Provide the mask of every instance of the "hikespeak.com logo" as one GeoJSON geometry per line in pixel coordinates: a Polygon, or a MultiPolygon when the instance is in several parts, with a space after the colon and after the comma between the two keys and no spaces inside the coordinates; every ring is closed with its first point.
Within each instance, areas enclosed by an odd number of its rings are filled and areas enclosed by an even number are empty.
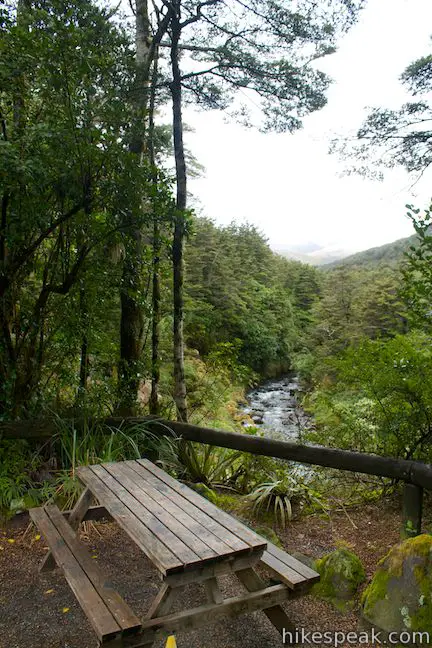
{"type": "Polygon", "coordinates": [[[284,644],[290,645],[317,646],[329,646],[335,648],[348,645],[359,646],[393,646],[430,645],[430,641],[432,637],[428,631],[413,631],[391,632],[385,633],[375,629],[368,631],[352,631],[348,632],[334,631],[327,631],[323,632],[315,631],[309,631],[304,628],[297,628],[293,631],[284,629],[282,638],[284,644]]]}

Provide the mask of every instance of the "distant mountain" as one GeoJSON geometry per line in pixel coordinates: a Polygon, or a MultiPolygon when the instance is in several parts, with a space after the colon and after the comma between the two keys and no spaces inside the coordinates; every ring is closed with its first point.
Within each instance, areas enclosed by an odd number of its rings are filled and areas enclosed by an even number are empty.
{"type": "Polygon", "coordinates": [[[280,244],[276,244],[271,246],[274,251],[287,258],[318,266],[338,261],[353,253],[349,250],[345,250],[338,247],[328,246],[324,247],[312,242],[309,242],[304,244],[291,246],[280,244]]]}
{"type": "Polygon", "coordinates": [[[412,236],[400,239],[388,244],[368,249],[329,263],[324,265],[323,269],[330,269],[342,265],[346,266],[397,265],[403,258],[405,252],[409,250],[410,246],[416,245],[419,237],[415,234],[412,236]]]}

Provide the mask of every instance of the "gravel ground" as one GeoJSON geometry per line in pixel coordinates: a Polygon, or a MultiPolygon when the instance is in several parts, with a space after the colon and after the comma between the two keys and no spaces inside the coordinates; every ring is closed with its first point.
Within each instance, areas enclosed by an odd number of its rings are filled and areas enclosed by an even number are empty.
{"type": "MultiPolygon", "coordinates": [[[[28,517],[22,516],[0,532],[0,648],[95,648],[97,643],[93,632],[59,570],[39,575],[38,565],[48,549],[35,530],[28,526],[28,517]]],[[[398,539],[400,520],[398,502],[381,502],[380,504],[364,506],[354,511],[334,513],[330,518],[310,517],[292,523],[282,537],[286,549],[317,557],[335,548],[341,542],[347,543],[361,558],[370,577],[378,561],[398,539]]],[[[158,574],[151,564],[120,529],[112,523],[91,524],[83,530],[82,539],[91,551],[94,558],[111,576],[115,587],[139,616],[144,614],[160,586],[158,574]]],[[[176,636],[178,648],[272,648],[282,645],[281,637],[261,611],[231,620],[224,620],[200,630],[176,636]]],[[[309,595],[285,604],[288,614],[295,626],[311,631],[352,631],[359,628],[357,611],[342,615],[327,604],[309,595]]],[[[202,604],[204,595],[201,586],[196,585],[185,590],[178,604],[179,608],[202,604]]],[[[220,585],[226,595],[241,594],[242,588],[234,577],[224,577],[220,585]]],[[[154,646],[159,648],[165,645],[161,642],[154,646]]]]}

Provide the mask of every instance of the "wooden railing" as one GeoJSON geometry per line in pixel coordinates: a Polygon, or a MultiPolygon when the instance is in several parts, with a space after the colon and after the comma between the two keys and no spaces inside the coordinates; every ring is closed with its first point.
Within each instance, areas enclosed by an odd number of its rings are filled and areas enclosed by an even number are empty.
{"type": "MultiPolygon", "coordinates": [[[[402,522],[402,535],[415,535],[421,532],[421,526],[423,499],[423,489],[432,490],[432,465],[418,461],[399,459],[326,447],[306,445],[287,441],[276,440],[266,437],[230,432],[162,419],[147,416],[126,419],[113,417],[104,419],[105,425],[125,428],[129,425],[144,424],[155,433],[165,435],[171,431],[177,436],[187,440],[265,456],[357,473],[362,473],[385,477],[404,482],[402,522]]],[[[55,425],[53,421],[0,422],[0,435],[4,438],[24,438],[38,440],[52,437],[55,433],[55,425]]],[[[79,421],[75,421],[76,427],[79,427],[79,421]]]]}

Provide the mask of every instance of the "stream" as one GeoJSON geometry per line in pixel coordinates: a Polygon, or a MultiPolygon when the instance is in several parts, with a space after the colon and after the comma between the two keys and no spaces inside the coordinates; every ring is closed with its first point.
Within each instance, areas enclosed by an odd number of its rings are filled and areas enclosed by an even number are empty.
{"type": "Polygon", "coordinates": [[[264,431],[265,436],[282,440],[298,441],[301,437],[302,433],[311,428],[314,424],[298,403],[297,396],[300,390],[298,377],[294,375],[287,375],[280,378],[267,381],[247,393],[247,405],[242,407],[242,411],[249,415],[256,426],[264,431]]]}

